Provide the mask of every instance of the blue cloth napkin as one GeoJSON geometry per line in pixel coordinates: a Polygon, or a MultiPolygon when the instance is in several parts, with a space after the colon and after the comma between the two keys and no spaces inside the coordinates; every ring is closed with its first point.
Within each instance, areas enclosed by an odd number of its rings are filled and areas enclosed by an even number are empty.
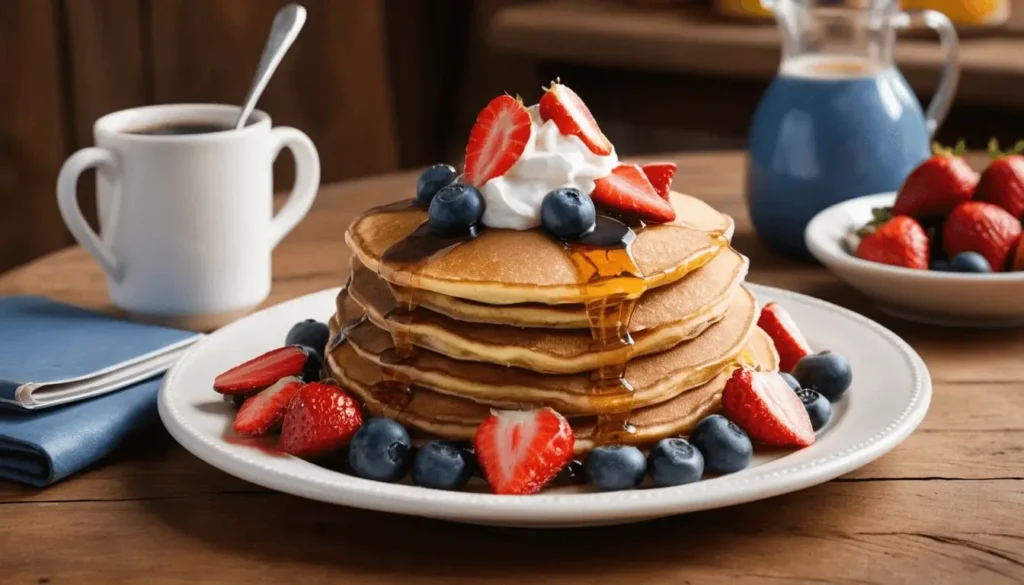
{"type": "Polygon", "coordinates": [[[137,323],[36,296],[0,297],[0,407],[0,477],[40,487],[59,481],[106,456],[138,430],[158,423],[157,397],[164,373],[201,334],[137,323]]]}
{"type": "Polygon", "coordinates": [[[35,409],[51,407],[104,394],[161,374],[202,335],[198,333],[139,323],[61,303],[39,296],[0,296],[0,405],[13,408],[35,409]]]}
{"type": "Polygon", "coordinates": [[[108,455],[137,431],[158,423],[157,396],[164,376],[158,376],[127,388],[77,403],[31,412],[16,410],[0,410],[0,478],[12,480],[37,487],[44,487],[65,478],[108,455]]]}

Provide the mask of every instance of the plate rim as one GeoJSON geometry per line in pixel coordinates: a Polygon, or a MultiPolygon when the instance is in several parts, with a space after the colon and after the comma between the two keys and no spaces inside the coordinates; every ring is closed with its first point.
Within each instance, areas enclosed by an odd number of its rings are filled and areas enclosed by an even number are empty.
{"type": "Polygon", "coordinates": [[[880,431],[861,442],[804,463],[734,478],[725,476],[681,486],[608,492],[514,496],[434,490],[409,485],[380,483],[337,472],[309,463],[311,474],[272,467],[250,455],[226,451],[222,440],[208,438],[193,427],[168,396],[184,367],[202,353],[212,339],[227,335],[247,319],[294,304],[304,303],[312,296],[335,294],[340,288],[326,289],[265,308],[208,335],[194,345],[166,375],[158,398],[158,410],[164,426],[176,441],[200,460],[239,478],[270,489],[315,500],[373,510],[478,523],[506,523],[524,525],[568,523],[590,520],[625,521],[692,512],[764,499],[823,483],[871,462],[894,448],[914,431],[926,415],[931,400],[932,388],[930,373],[921,357],[904,340],[882,325],[849,309],[801,293],[747,282],[754,293],[806,303],[862,325],[894,346],[910,370],[913,384],[908,402],[901,413],[880,431]],[[761,489],[749,490],[747,485],[762,483],[761,489]],[[315,476],[328,473],[327,478],[315,476]]]}

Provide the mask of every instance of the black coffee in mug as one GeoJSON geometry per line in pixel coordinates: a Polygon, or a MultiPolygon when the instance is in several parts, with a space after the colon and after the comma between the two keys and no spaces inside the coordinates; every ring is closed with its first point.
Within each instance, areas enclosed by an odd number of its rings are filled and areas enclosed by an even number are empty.
{"type": "Polygon", "coordinates": [[[231,129],[231,127],[203,122],[181,122],[177,123],[164,124],[128,130],[128,133],[139,135],[153,135],[157,136],[162,135],[166,136],[175,135],[191,135],[212,133],[225,131],[231,129]]]}

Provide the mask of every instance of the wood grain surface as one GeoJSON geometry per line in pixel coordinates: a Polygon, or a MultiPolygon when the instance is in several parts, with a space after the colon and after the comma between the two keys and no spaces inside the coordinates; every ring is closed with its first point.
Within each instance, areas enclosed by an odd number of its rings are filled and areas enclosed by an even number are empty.
{"type": "MultiPolygon", "coordinates": [[[[737,218],[736,248],[751,258],[750,280],[807,293],[860,311],[894,330],[919,351],[931,370],[935,385],[932,407],[918,431],[888,455],[833,482],[769,500],[622,527],[536,531],[482,528],[357,510],[274,493],[224,474],[192,457],[158,429],[86,472],[43,491],[0,482],[0,582],[5,584],[214,583],[446,584],[507,583],[663,584],[844,583],[997,584],[1024,583],[1024,369],[1024,334],[1018,330],[950,330],[898,322],[877,313],[864,298],[818,266],[785,260],[764,249],[752,233],[742,200],[741,153],[680,155],[676,187],[700,197],[737,218]]],[[[416,174],[404,173],[324,187],[311,216],[274,252],[274,289],[267,305],[342,283],[348,254],[341,235],[349,221],[367,206],[409,196],[416,174]]],[[[100,271],[80,249],[66,249],[0,277],[0,294],[44,294],[88,307],[110,309],[100,271]]]]}

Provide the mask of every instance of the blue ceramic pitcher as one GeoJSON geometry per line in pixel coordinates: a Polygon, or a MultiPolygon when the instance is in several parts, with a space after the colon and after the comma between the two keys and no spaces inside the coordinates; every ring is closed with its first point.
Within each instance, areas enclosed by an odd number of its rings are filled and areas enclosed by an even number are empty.
{"type": "Polygon", "coordinates": [[[959,79],[958,40],[952,24],[943,14],[934,11],[900,12],[897,0],[865,0],[867,4],[856,7],[827,0],[774,0],[771,6],[782,36],[782,66],[758,105],[749,130],[746,187],[747,204],[756,232],[772,249],[791,257],[809,257],[803,238],[804,227],[816,213],[833,204],[862,195],[897,190],[909,172],[929,156],[931,137],[948,112],[959,79]],[[904,77],[892,63],[896,29],[923,24],[937,32],[946,57],[937,91],[925,114],[904,77]]]}

